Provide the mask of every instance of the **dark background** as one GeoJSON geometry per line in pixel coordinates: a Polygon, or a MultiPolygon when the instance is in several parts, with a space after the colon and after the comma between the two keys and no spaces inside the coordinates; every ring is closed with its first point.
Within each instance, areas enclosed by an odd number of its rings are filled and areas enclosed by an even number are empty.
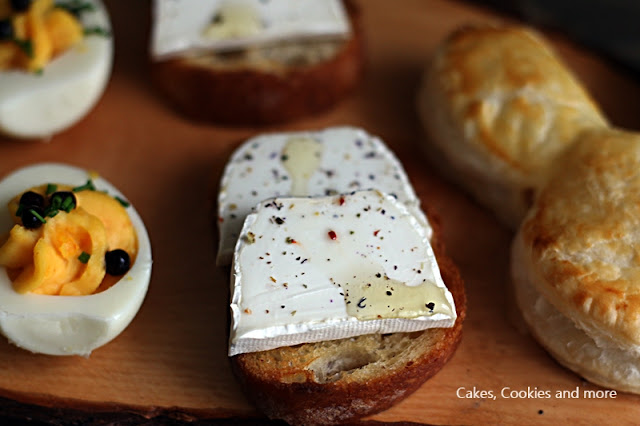
{"type": "Polygon", "coordinates": [[[640,79],[640,1],[632,0],[469,0],[469,2],[479,4],[511,15],[541,29],[556,30],[565,33],[576,41],[594,49],[613,60],[619,63],[633,73],[636,79],[640,79]]]}

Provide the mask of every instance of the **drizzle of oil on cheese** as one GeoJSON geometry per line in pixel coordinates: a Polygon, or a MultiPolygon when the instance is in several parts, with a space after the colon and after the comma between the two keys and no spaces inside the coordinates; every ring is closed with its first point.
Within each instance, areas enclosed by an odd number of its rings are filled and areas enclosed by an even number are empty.
{"type": "Polygon", "coordinates": [[[295,196],[303,196],[309,194],[309,181],[311,177],[318,169],[320,165],[322,156],[323,146],[320,142],[310,137],[291,137],[286,143],[282,151],[281,158],[282,162],[290,177],[291,185],[289,194],[295,196]]]}
{"type": "Polygon", "coordinates": [[[252,212],[258,203],[269,198],[292,195],[299,196],[327,196],[359,190],[377,189],[396,197],[409,208],[430,236],[431,229],[420,207],[420,202],[400,162],[381,139],[356,127],[333,127],[318,131],[270,133],[251,138],[236,149],[225,168],[218,196],[218,225],[220,237],[217,258],[218,265],[230,264],[235,245],[246,216],[252,212]]]}

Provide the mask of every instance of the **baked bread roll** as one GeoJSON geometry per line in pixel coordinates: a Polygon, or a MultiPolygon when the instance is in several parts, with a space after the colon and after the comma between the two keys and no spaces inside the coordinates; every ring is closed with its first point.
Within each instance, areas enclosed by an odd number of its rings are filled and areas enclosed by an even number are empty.
{"type": "Polygon", "coordinates": [[[605,127],[608,123],[597,106],[579,82],[561,62],[542,37],[529,29],[515,26],[484,26],[465,27],[453,34],[439,47],[426,70],[418,96],[418,111],[427,134],[426,148],[430,158],[448,176],[468,191],[482,204],[494,211],[505,224],[514,229],[518,226],[530,205],[536,191],[544,180],[554,159],[570,145],[575,137],[587,129],[605,127]]]}
{"type": "Polygon", "coordinates": [[[563,167],[556,169],[549,182],[540,192],[534,205],[521,227],[512,247],[512,272],[517,302],[535,337],[561,363],[594,383],[624,391],[640,393],[640,259],[637,248],[640,241],[640,135],[616,130],[597,130],[583,134],[563,157],[563,167]]]}
{"type": "Polygon", "coordinates": [[[262,411],[272,419],[282,419],[292,424],[333,424],[351,421],[384,410],[411,394],[445,365],[453,355],[461,338],[462,326],[466,312],[466,299],[463,282],[454,264],[444,253],[443,245],[439,240],[440,231],[437,223],[431,220],[434,231],[432,245],[437,258],[442,277],[454,299],[458,318],[452,328],[434,328],[419,332],[365,335],[341,340],[310,343],[258,352],[240,354],[231,358],[232,367],[246,395],[262,411]]]}
{"type": "Polygon", "coordinates": [[[275,44],[238,51],[218,53],[195,54],[154,63],[152,67],[152,74],[155,84],[178,109],[191,118],[202,121],[234,125],[262,125],[286,122],[329,109],[354,89],[361,77],[364,64],[362,32],[358,7],[351,1],[345,1],[345,7],[350,19],[352,31],[350,38],[338,41],[332,40],[283,41],[275,44]]]}

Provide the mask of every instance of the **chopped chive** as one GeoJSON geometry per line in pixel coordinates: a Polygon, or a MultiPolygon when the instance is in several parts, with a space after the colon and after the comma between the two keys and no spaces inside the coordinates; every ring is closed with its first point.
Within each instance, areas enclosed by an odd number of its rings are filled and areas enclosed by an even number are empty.
{"type": "Polygon", "coordinates": [[[78,16],[84,12],[88,12],[96,10],[93,4],[76,0],[75,1],[63,2],[56,3],[56,6],[66,10],[73,15],[78,16]]]}
{"type": "Polygon", "coordinates": [[[53,208],[51,205],[44,210],[44,213],[45,217],[53,217],[57,214],[58,210],[57,208],[53,208]]]}
{"type": "Polygon", "coordinates": [[[95,35],[107,37],[111,36],[111,32],[108,30],[104,28],[100,27],[91,27],[89,28],[85,28],[84,31],[84,36],[95,35]]]}
{"type": "Polygon", "coordinates": [[[86,183],[83,185],[72,188],[72,192],[79,192],[85,190],[90,190],[95,191],[96,189],[91,179],[88,179],[86,183]]]}
{"type": "Polygon", "coordinates": [[[34,57],[34,52],[33,45],[31,41],[32,40],[25,40],[14,38],[13,41],[23,52],[27,57],[32,58],[34,57]]]}
{"type": "Polygon", "coordinates": [[[49,195],[57,191],[57,187],[58,188],[56,184],[54,184],[48,183],[46,189],[46,195],[49,195]]]}
{"type": "Polygon", "coordinates": [[[69,197],[65,198],[61,205],[61,209],[68,213],[74,208],[74,201],[72,197],[71,196],[67,196],[69,197]]]}
{"type": "Polygon", "coordinates": [[[50,208],[53,209],[57,210],[60,209],[62,200],[60,196],[58,195],[56,195],[52,197],[50,208]]]}
{"type": "Polygon", "coordinates": [[[130,203],[127,201],[118,196],[114,196],[114,197],[122,206],[126,208],[130,206],[130,203]]]}
{"type": "Polygon", "coordinates": [[[46,223],[46,220],[39,214],[33,209],[29,209],[29,212],[35,217],[42,223],[46,223]]]}
{"type": "Polygon", "coordinates": [[[82,252],[78,257],[78,259],[81,263],[86,264],[89,260],[91,256],[90,254],[83,251],[82,252]]]}
{"type": "Polygon", "coordinates": [[[17,209],[16,212],[16,216],[19,217],[20,217],[23,211],[24,207],[22,204],[19,204],[17,209]]]}

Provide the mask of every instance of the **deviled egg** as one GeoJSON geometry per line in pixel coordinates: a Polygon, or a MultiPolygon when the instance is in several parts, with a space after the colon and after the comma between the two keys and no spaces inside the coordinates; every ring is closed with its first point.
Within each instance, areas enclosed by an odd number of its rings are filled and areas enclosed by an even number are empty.
{"type": "Polygon", "coordinates": [[[111,72],[113,57],[113,41],[108,13],[100,0],[30,0],[18,1],[0,0],[0,132],[12,137],[32,139],[45,139],[71,126],[83,118],[97,102],[104,90],[111,72]],[[58,53],[58,44],[71,46],[58,53]],[[14,3],[23,5],[16,11],[14,3]]]}
{"type": "Polygon", "coordinates": [[[0,233],[5,234],[0,239],[0,306],[0,331],[11,343],[33,352],[54,355],[88,355],[120,334],[136,315],[146,295],[151,273],[151,248],[148,234],[140,216],[119,190],[102,178],[83,169],[62,164],[46,163],[25,167],[13,172],[0,181],[0,233]]]}

